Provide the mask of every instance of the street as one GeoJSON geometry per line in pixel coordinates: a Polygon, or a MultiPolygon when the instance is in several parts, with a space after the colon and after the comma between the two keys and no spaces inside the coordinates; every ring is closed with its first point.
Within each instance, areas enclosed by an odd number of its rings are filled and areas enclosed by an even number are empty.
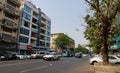
{"type": "Polygon", "coordinates": [[[60,60],[56,61],[45,61],[41,59],[36,59],[24,60],[20,60],[4,61],[0,61],[0,73],[93,73],[92,70],[93,67],[89,65],[88,59],[89,59],[88,57],[78,58],[70,57],[66,57],[68,58],[60,58],[60,60]]]}

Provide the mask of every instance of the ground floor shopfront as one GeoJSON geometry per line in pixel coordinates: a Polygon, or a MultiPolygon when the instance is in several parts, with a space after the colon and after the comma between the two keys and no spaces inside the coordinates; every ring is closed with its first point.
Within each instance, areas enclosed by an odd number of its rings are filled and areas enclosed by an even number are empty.
{"type": "Polygon", "coordinates": [[[12,42],[0,41],[0,52],[2,52],[9,51],[14,52],[18,51],[18,43],[12,42]]]}
{"type": "Polygon", "coordinates": [[[44,51],[49,51],[49,48],[47,48],[43,47],[45,48],[41,47],[35,46],[24,44],[20,44],[19,47],[18,53],[20,54],[24,54],[31,55],[33,53],[31,52],[44,51]]]}

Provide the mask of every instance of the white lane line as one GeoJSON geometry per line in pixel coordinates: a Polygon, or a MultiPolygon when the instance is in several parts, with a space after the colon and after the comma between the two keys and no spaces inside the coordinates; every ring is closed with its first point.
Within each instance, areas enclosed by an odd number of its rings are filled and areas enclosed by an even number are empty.
{"type": "Polygon", "coordinates": [[[29,69],[21,71],[18,73],[23,73],[31,71],[40,69],[50,67],[48,66],[44,66],[40,67],[29,69]]]}
{"type": "Polygon", "coordinates": [[[42,61],[32,61],[34,62],[30,62],[18,63],[10,64],[0,65],[0,67],[10,66],[19,65],[32,63],[44,62],[42,61]]]}

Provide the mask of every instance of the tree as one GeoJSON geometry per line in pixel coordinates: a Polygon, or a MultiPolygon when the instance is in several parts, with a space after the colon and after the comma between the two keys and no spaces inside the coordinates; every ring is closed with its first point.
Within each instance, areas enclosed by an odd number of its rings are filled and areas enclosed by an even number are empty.
{"type": "Polygon", "coordinates": [[[88,53],[88,50],[84,47],[82,45],[78,44],[77,48],[75,48],[75,52],[77,52],[88,53]]]}
{"type": "Polygon", "coordinates": [[[86,38],[89,40],[90,40],[91,43],[94,43],[93,47],[94,45],[94,47],[98,47],[101,52],[103,56],[103,64],[105,65],[109,64],[108,57],[108,46],[112,45],[111,44],[111,39],[115,36],[117,28],[118,28],[118,25],[113,22],[116,22],[116,19],[115,19],[118,14],[119,14],[120,10],[120,0],[85,0],[90,6],[90,10],[92,10],[92,13],[87,15],[86,14],[85,20],[87,24],[86,29],[84,33],[86,38]]]}
{"type": "Polygon", "coordinates": [[[71,41],[67,35],[63,34],[59,34],[57,38],[55,40],[56,47],[57,47],[62,50],[67,50],[68,48],[68,46],[70,46],[72,42],[71,41]]]}

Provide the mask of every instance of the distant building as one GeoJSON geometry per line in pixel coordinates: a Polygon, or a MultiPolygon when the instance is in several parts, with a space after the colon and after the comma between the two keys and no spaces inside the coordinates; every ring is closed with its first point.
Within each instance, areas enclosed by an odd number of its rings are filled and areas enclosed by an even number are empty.
{"type": "Polygon", "coordinates": [[[117,35],[112,39],[113,43],[113,44],[114,45],[110,46],[109,50],[112,50],[114,52],[119,52],[120,54],[120,34],[117,35]]]}
{"type": "Polygon", "coordinates": [[[21,9],[20,7],[21,11],[20,28],[19,41],[20,45],[19,43],[19,53],[22,53],[31,54],[32,51],[41,51],[48,50],[50,47],[50,41],[51,25],[51,19],[44,14],[41,10],[42,9],[38,8],[29,1],[25,0],[21,0],[21,9]]]}
{"type": "Polygon", "coordinates": [[[3,51],[17,51],[18,49],[17,45],[18,47],[18,29],[20,14],[20,10],[19,12],[20,5],[20,1],[18,0],[0,0],[0,52],[3,51]]]}
{"type": "MultiPolygon", "coordinates": [[[[50,40],[51,38],[50,45],[50,49],[53,50],[57,51],[58,52],[62,52],[62,50],[61,49],[56,47],[55,40],[60,34],[64,34],[65,35],[64,33],[53,33],[55,34],[51,34],[50,40]]],[[[72,42],[70,46],[67,46],[67,49],[69,49],[73,48],[74,50],[75,46],[75,43],[73,39],[69,37],[69,38],[71,41],[72,42]]]]}

